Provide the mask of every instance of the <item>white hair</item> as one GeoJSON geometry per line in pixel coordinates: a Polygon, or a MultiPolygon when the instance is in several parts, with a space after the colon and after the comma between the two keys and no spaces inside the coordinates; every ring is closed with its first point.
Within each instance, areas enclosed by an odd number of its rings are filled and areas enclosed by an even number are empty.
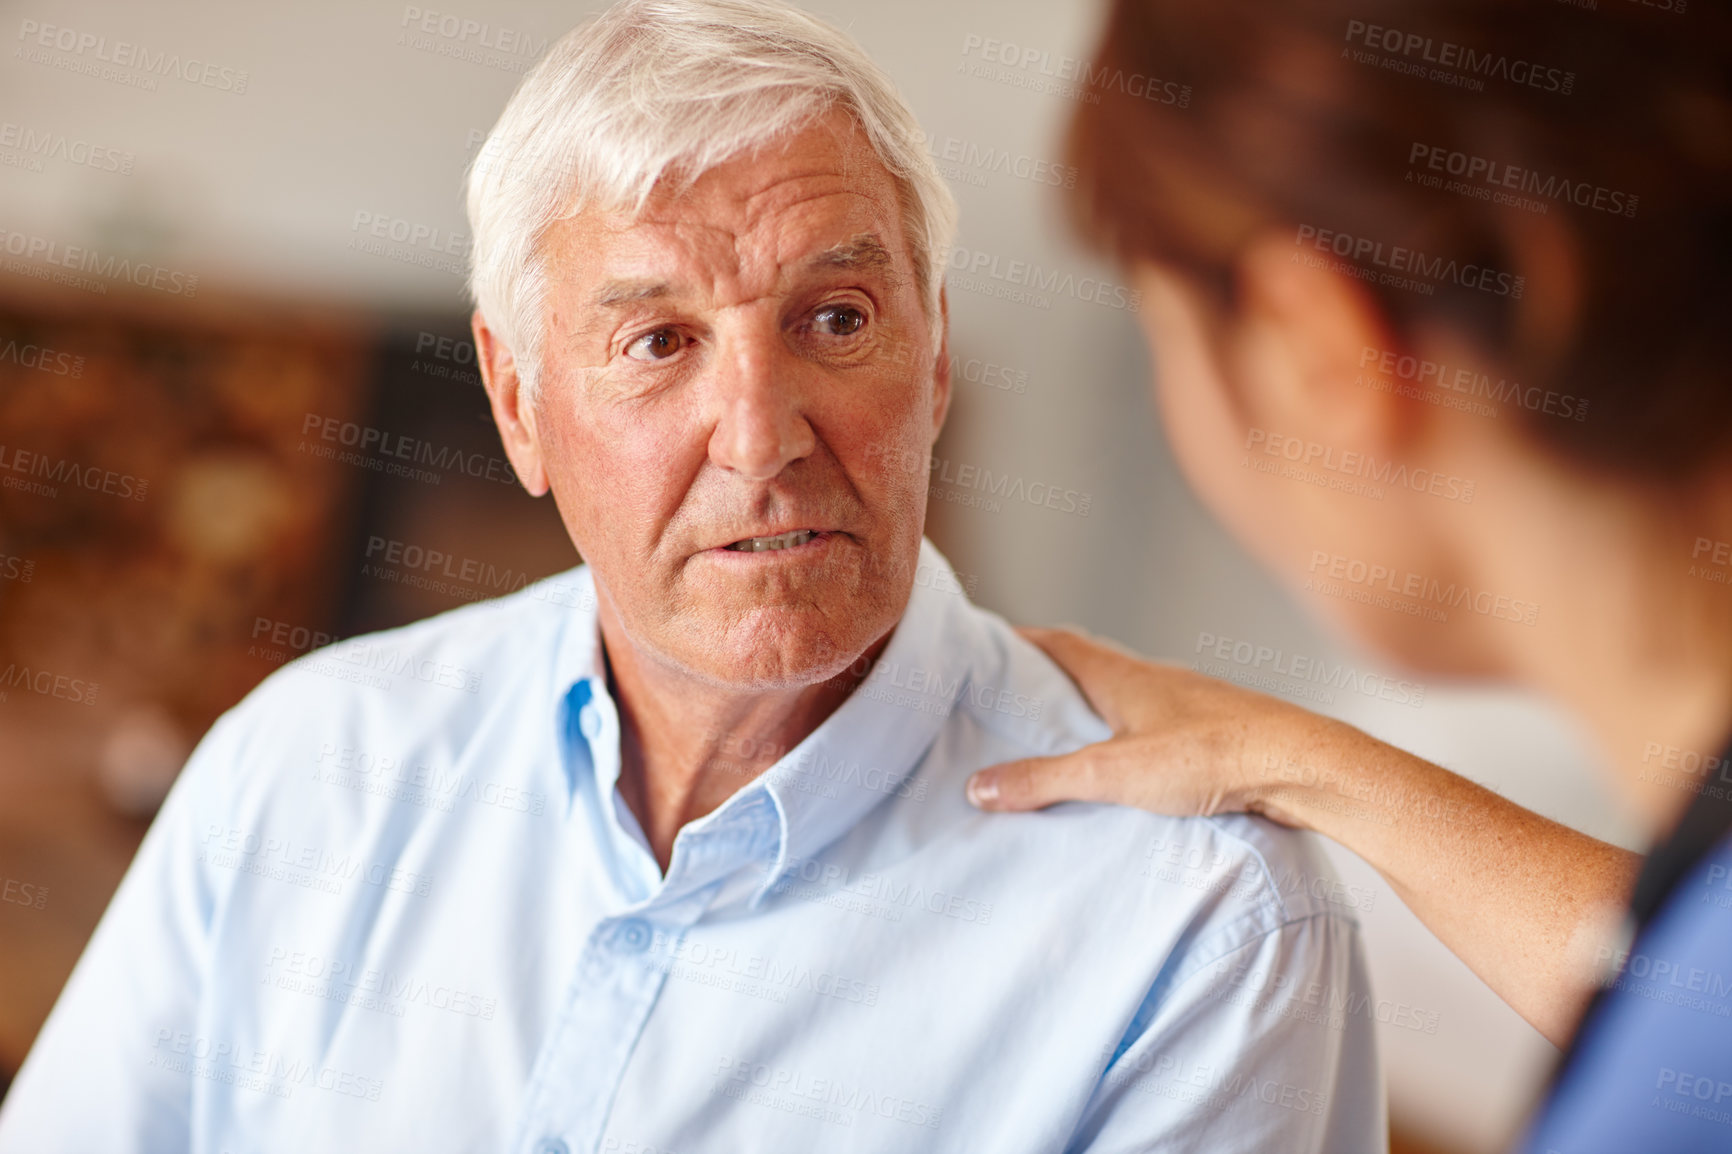
{"type": "Polygon", "coordinates": [[[916,118],[881,69],[845,34],[779,0],[624,0],[561,38],[523,78],[471,167],[467,179],[467,209],[472,234],[470,290],[478,310],[511,350],[527,390],[536,391],[548,279],[538,252],[545,229],[590,207],[611,211],[640,212],[659,180],[686,188],[705,172],[736,156],[800,129],[836,106],[851,114],[897,185],[919,288],[936,340],[942,325],[938,294],[956,225],[956,203],[933,162],[916,118]]]}

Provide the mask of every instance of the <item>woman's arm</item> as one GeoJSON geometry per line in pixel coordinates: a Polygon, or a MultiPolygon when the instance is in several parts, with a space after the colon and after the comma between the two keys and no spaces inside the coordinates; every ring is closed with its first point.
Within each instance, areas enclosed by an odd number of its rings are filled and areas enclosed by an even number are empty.
{"type": "Polygon", "coordinates": [[[1536,1029],[1561,1047],[1575,1030],[1640,865],[1641,857],[1541,817],[1464,778],[1364,734],[1350,725],[1179,667],[1154,663],[1064,630],[1023,630],[1069,672],[1117,736],[1069,755],[1010,763],[982,771],[970,780],[969,796],[984,809],[1028,810],[1063,800],[1107,801],[1182,816],[1247,811],[1329,837],[1370,862],[1435,935],[1536,1029]]]}

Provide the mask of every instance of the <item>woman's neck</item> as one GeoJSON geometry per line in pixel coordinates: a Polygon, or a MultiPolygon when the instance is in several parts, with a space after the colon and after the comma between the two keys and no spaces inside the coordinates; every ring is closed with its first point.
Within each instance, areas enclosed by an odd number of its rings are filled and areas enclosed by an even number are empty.
{"type": "Polygon", "coordinates": [[[1475,511],[1483,549],[1498,541],[1501,555],[1485,554],[1498,579],[1536,592],[1541,617],[1533,635],[1502,634],[1503,662],[1515,678],[1546,693],[1576,713],[1595,737],[1625,793],[1637,804],[1654,837],[1664,836],[1702,787],[1732,789],[1732,766],[1721,780],[1718,758],[1732,732],[1732,583],[1732,475],[1719,474],[1685,493],[1646,491],[1561,470],[1536,470],[1506,491],[1520,496],[1475,511]]]}

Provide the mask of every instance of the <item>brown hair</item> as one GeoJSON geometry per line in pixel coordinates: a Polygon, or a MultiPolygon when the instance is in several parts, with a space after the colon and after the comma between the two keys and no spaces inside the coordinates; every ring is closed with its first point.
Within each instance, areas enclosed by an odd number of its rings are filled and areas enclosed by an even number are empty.
{"type": "Polygon", "coordinates": [[[1726,10],[1712,0],[1437,0],[1394,7],[1328,0],[1116,0],[1069,131],[1068,152],[1081,174],[1069,206],[1086,237],[1127,263],[1156,262],[1184,271],[1230,308],[1236,297],[1234,258],[1252,237],[1289,228],[1298,246],[1359,277],[1404,340],[1424,326],[1452,325],[1519,382],[1588,402],[1577,420],[1517,402],[1529,432],[1583,463],[1657,479],[1685,477],[1732,448],[1732,390],[1725,379],[1732,346],[1732,215],[1727,212],[1732,130],[1726,10]]]}

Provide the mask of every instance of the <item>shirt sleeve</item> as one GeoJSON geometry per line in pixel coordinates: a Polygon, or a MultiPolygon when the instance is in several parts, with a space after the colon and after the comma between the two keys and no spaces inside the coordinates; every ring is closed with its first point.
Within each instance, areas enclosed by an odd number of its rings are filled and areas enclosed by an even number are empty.
{"type": "Polygon", "coordinates": [[[210,828],[221,829],[223,785],[232,763],[232,713],[206,736],[172,787],[0,1108],[0,1154],[72,1154],[100,1150],[106,1153],[189,1151],[194,1080],[200,1064],[197,1027],[216,889],[205,854],[210,828]]]}
{"type": "Polygon", "coordinates": [[[1287,1154],[1357,1154],[1387,1151],[1387,1123],[1375,1032],[1378,1010],[1355,922],[1340,913],[1319,913],[1272,929],[1196,968],[1155,1000],[1146,1025],[1109,1064],[1068,1149],[1093,1154],[1199,1151],[1233,1154],[1280,1150],[1287,1154]]]}

